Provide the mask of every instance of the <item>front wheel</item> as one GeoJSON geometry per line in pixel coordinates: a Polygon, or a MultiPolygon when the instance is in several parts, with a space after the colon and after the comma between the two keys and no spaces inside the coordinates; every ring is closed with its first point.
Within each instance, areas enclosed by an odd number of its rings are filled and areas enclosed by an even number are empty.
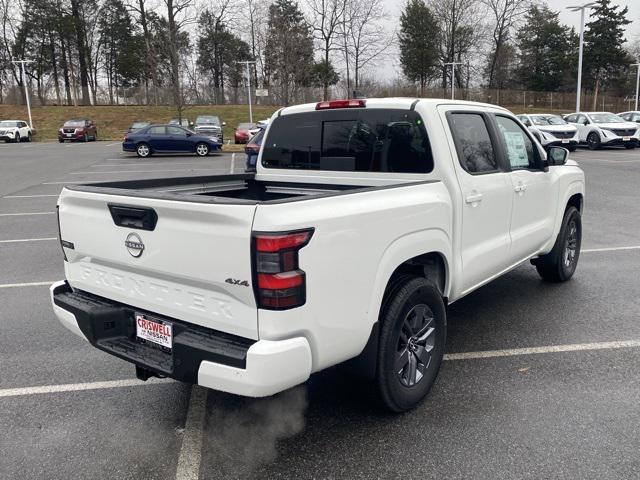
{"type": "Polygon", "coordinates": [[[625,145],[625,148],[628,149],[635,149],[636,147],[636,145],[634,144],[629,144],[625,145]]]}
{"type": "Polygon", "coordinates": [[[429,392],[437,375],[443,358],[446,335],[446,314],[442,296],[433,283],[423,277],[402,277],[387,291],[380,319],[380,331],[376,380],[381,399],[387,408],[395,412],[407,411],[418,405],[429,392]]]}
{"type": "Polygon", "coordinates": [[[570,145],[566,148],[570,151],[568,152],[575,152],[577,149],[577,145],[570,145]]]}
{"type": "Polygon", "coordinates": [[[151,156],[151,150],[150,146],[146,143],[141,143],[137,145],[136,152],[138,156],[138,157],[145,158],[151,156]]]}
{"type": "Polygon", "coordinates": [[[210,146],[205,143],[198,143],[195,148],[195,153],[199,156],[206,156],[208,155],[210,151],[210,146]]]}
{"type": "Polygon", "coordinates": [[[21,141],[21,137],[19,132],[16,132],[15,135],[14,142],[16,143],[20,143],[21,141]]]}
{"type": "Polygon", "coordinates": [[[582,229],[581,222],[581,213],[574,207],[570,205],[565,212],[561,228],[553,248],[551,252],[532,261],[542,279],[546,281],[558,283],[567,281],[572,277],[576,269],[580,254],[582,229]]]}
{"type": "Polygon", "coordinates": [[[27,137],[27,141],[30,142],[32,142],[32,134],[33,133],[29,132],[27,137]]]}
{"type": "Polygon", "coordinates": [[[601,147],[601,142],[600,137],[596,132],[592,132],[587,136],[587,140],[588,148],[591,150],[599,150],[601,147]]]}

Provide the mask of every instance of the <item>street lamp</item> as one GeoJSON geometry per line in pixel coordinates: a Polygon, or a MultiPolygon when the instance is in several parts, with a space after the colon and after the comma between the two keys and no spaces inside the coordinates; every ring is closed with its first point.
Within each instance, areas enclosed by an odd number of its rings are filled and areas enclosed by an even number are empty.
{"type": "Polygon", "coordinates": [[[252,111],[251,88],[251,76],[250,69],[249,65],[253,64],[254,65],[257,63],[254,61],[238,61],[235,63],[247,65],[246,66],[247,70],[247,83],[248,97],[249,111],[250,119],[250,123],[253,123],[252,115],[252,111]]]}
{"type": "Polygon", "coordinates": [[[633,66],[637,67],[636,87],[635,98],[635,106],[634,111],[638,111],[638,97],[640,85],[640,63],[631,64],[631,66],[633,66]]]}
{"type": "Polygon", "coordinates": [[[26,78],[25,67],[25,63],[33,63],[33,60],[13,60],[12,63],[21,65],[21,69],[24,86],[26,100],[27,104],[29,120],[29,127],[33,130],[32,116],[31,114],[30,101],[28,89],[28,83],[26,78]]]}
{"type": "Polygon", "coordinates": [[[455,66],[458,65],[462,65],[462,62],[449,62],[442,65],[447,66],[451,65],[452,69],[452,73],[451,78],[452,78],[451,89],[451,99],[454,100],[455,98],[455,66]]]}
{"type": "Polygon", "coordinates": [[[580,103],[581,87],[582,73],[583,51],[584,32],[585,16],[585,9],[592,8],[596,7],[596,2],[590,2],[580,6],[573,6],[567,7],[569,10],[575,12],[580,11],[581,13],[580,37],[579,46],[578,78],[577,81],[576,108],[576,112],[580,112],[580,103]]]}

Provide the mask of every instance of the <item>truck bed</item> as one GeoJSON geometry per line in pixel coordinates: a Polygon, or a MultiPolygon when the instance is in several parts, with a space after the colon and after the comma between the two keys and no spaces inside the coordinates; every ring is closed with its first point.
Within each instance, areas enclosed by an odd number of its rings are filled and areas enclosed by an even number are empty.
{"type": "Polygon", "coordinates": [[[269,203],[279,203],[372,190],[386,187],[374,186],[322,184],[257,180],[253,174],[227,174],[228,175],[148,179],[144,180],[105,182],[66,186],[68,190],[125,196],[187,201],[205,203],[256,204],[269,203]]]}

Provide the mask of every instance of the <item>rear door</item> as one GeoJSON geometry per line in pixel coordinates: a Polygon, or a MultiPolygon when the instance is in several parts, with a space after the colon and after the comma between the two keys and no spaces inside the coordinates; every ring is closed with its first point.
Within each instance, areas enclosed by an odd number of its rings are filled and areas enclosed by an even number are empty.
{"type": "Polygon", "coordinates": [[[168,139],[165,126],[153,126],[148,129],[147,134],[149,139],[149,143],[154,151],[168,151],[168,139]]]}
{"type": "Polygon", "coordinates": [[[463,268],[463,293],[469,290],[508,267],[511,263],[508,253],[510,246],[509,226],[511,217],[512,201],[512,191],[511,184],[499,154],[498,140],[491,126],[491,119],[488,113],[457,107],[447,113],[447,118],[453,138],[454,147],[458,157],[454,164],[461,189],[462,201],[461,240],[461,257],[463,268]]]}
{"type": "Polygon", "coordinates": [[[68,260],[65,264],[66,276],[72,287],[161,315],[248,338],[257,339],[257,311],[252,287],[251,234],[255,205],[218,204],[119,196],[64,189],[59,201],[61,239],[73,244],[74,249],[64,248],[68,260]],[[139,220],[140,215],[158,216],[153,228],[139,220]]]}

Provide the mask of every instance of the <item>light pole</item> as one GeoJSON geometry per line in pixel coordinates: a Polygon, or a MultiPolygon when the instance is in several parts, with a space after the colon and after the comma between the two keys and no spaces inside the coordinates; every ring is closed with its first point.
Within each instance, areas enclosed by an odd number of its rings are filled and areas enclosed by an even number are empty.
{"type": "Polygon", "coordinates": [[[21,69],[24,86],[26,100],[27,104],[29,120],[29,127],[33,130],[32,116],[31,114],[30,101],[28,89],[28,83],[26,78],[25,67],[25,63],[33,63],[33,60],[13,60],[12,63],[21,65],[21,69]]]}
{"type": "Polygon", "coordinates": [[[640,86],[640,63],[631,64],[631,66],[633,66],[637,67],[636,85],[635,100],[635,106],[634,111],[638,111],[638,97],[640,86]]]}
{"type": "Polygon", "coordinates": [[[249,109],[250,123],[253,123],[252,115],[252,111],[251,88],[251,74],[249,65],[254,64],[255,66],[256,62],[254,61],[238,61],[235,63],[246,65],[247,71],[247,83],[248,99],[249,109]]]}
{"type": "Polygon", "coordinates": [[[452,78],[451,89],[451,99],[454,100],[455,98],[455,66],[460,64],[461,66],[462,62],[449,62],[442,65],[447,66],[451,65],[452,69],[452,73],[451,78],[452,78]]]}
{"type": "Polygon", "coordinates": [[[574,6],[568,7],[569,10],[574,12],[581,11],[580,35],[579,48],[578,73],[577,82],[576,107],[576,112],[580,112],[580,105],[581,87],[582,73],[583,51],[584,32],[585,16],[585,9],[592,8],[596,6],[596,2],[591,2],[585,4],[581,6],[574,6]]]}

